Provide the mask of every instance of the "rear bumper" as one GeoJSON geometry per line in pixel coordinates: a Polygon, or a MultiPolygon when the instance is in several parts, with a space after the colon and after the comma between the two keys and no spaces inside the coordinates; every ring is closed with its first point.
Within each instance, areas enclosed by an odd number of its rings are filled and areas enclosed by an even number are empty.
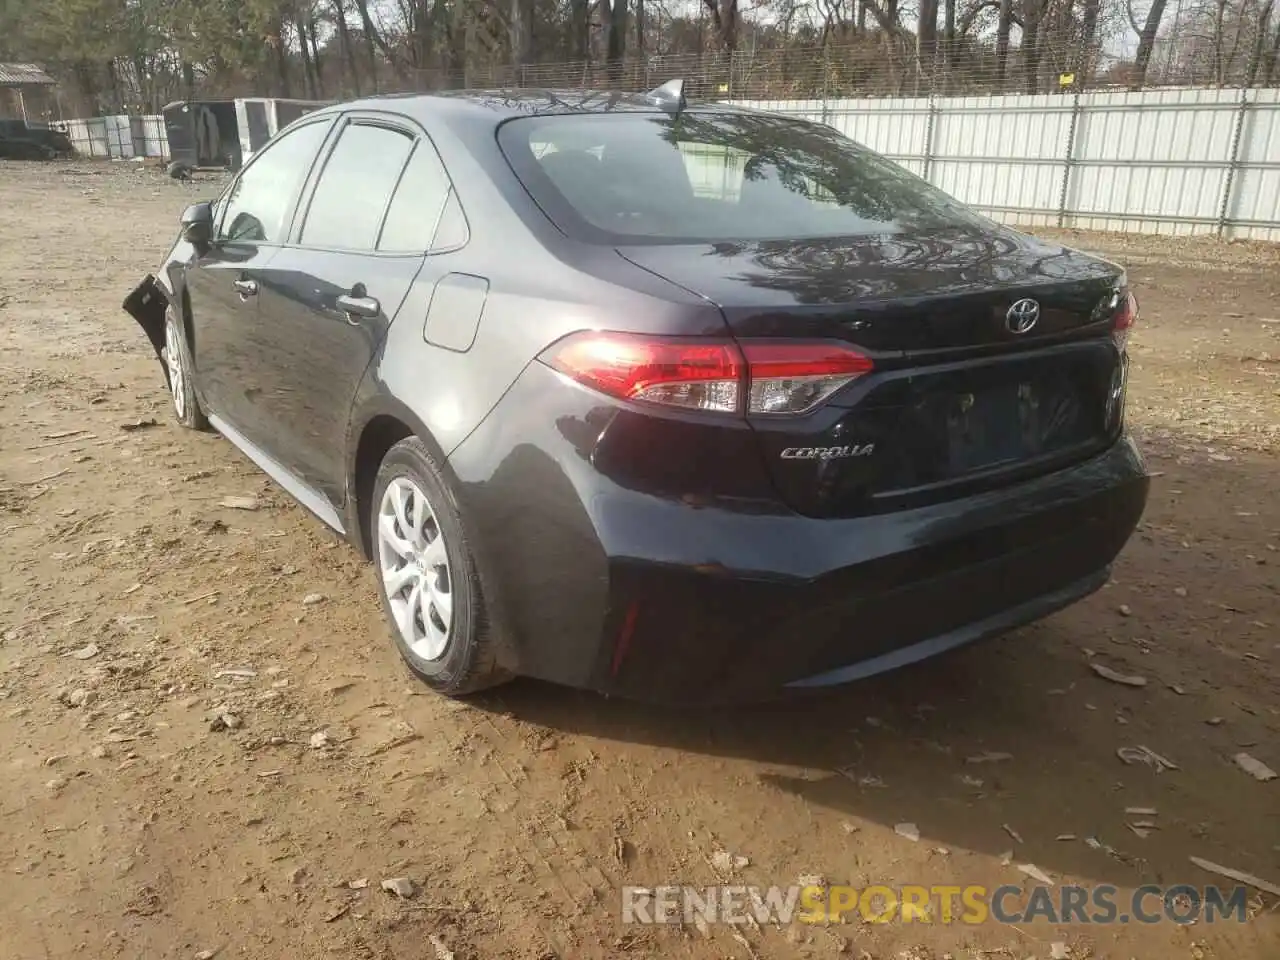
{"type": "MultiPolygon", "coordinates": [[[[1098,589],[1142,515],[1150,485],[1136,448],[1127,438],[1090,462],[1011,488],[926,509],[845,521],[740,517],[738,554],[757,558],[751,565],[734,569],[629,560],[613,562],[611,604],[615,621],[605,635],[592,686],[625,696],[678,701],[757,698],[786,687],[824,686],[870,676],[1039,619],[1098,589]]],[[[689,510],[682,538],[698,537],[699,513],[689,510]]],[[[650,514],[644,523],[653,539],[663,538],[662,522],[650,514]]],[[[702,532],[708,538],[725,536],[715,521],[702,532]]]]}
{"type": "Polygon", "coordinates": [[[1001,634],[1044,617],[1068,606],[1101,588],[1109,578],[1109,565],[1052,592],[1034,597],[1022,603],[1001,610],[985,618],[958,626],[945,633],[892,649],[880,655],[789,683],[787,687],[799,689],[833,686],[872,676],[934,656],[975,641],[1001,634]]]}
{"type": "Polygon", "coordinates": [[[624,697],[654,701],[697,702],[767,698],[785,689],[843,682],[890,669],[1045,616],[1098,588],[1141,517],[1150,485],[1140,454],[1127,437],[1089,461],[1010,487],[918,509],[847,519],[814,519],[787,512],[648,493],[608,480],[562,440],[539,436],[545,391],[518,397],[492,434],[483,428],[451,456],[473,519],[486,597],[511,641],[511,670],[624,697]]]}

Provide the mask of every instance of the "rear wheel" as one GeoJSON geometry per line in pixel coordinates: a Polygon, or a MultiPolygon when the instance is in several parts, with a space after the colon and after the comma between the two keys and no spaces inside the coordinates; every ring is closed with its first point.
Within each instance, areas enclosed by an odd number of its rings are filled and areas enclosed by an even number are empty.
{"type": "Polygon", "coordinates": [[[205,430],[208,426],[208,421],[195,395],[192,377],[192,367],[183,329],[173,308],[169,306],[166,310],[164,359],[175,417],[179,423],[190,429],[205,430]]]}
{"type": "Polygon", "coordinates": [[[387,454],[379,470],[367,520],[373,543],[382,601],[399,652],[412,671],[438,692],[455,697],[480,690],[508,679],[508,675],[497,665],[489,623],[463,520],[456,500],[428,448],[413,436],[396,444],[387,454]]]}

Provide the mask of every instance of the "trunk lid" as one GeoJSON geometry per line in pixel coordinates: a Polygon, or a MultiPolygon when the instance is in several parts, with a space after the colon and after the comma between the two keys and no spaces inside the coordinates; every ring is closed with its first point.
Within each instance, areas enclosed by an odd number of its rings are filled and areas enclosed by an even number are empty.
{"type": "Polygon", "coordinates": [[[1123,272],[1119,267],[1078,252],[994,227],[990,232],[959,229],[926,234],[809,240],[627,246],[617,251],[633,263],[717,304],[736,339],[837,340],[852,344],[875,360],[875,371],[855,380],[813,411],[801,416],[750,416],[764,460],[781,495],[793,509],[813,516],[851,516],[936,502],[1051,470],[1099,451],[1119,434],[1124,361],[1112,339],[1109,300],[1123,272]],[[1017,321],[1026,315],[1010,309],[1024,299],[1035,300],[1039,312],[1029,330],[1017,321]]]}
{"type": "Polygon", "coordinates": [[[1008,231],[954,229],[921,235],[895,235],[790,241],[726,242],[672,245],[638,245],[619,248],[619,253],[637,265],[710,300],[722,309],[735,336],[846,340],[878,353],[918,355],[918,361],[1002,349],[1021,349],[1085,332],[1102,318],[1096,312],[1122,272],[1119,267],[1087,255],[1008,231]],[[1010,306],[1025,297],[1036,299],[1042,309],[1036,325],[1024,334],[1013,334],[1005,323],[1010,306]]]}

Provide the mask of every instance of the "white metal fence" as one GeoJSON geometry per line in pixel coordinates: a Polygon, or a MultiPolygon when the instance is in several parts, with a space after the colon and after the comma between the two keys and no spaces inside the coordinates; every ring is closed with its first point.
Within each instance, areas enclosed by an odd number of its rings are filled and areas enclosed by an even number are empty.
{"type": "MultiPolygon", "coordinates": [[[[1206,234],[1280,241],[1280,89],[1158,89],[1135,92],[1084,92],[1028,96],[741,101],[736,103],[826,122],[861,143],[889,157],[992,218],[1023,226],[1054,226],[1147,233],[1206,234]]],[[[68,132],[79,154],[97,157],[170,156],[162,116],[70,120],[68,132]]]]}
{"type": "Polygon", "coordinates": [[[827,122],[855,140],[887,156],[994,219],[1024,226],[1051,226],[1148,233],[1205,234],[1280,241],[1280,89],[1161,89],[1136,92],[1098,92],[1027,96],[738,102],[778,112],[827,122]]]}
{"type": "Polygon", "coordinates": [[[159,115],[134,116],[118,115],[66,121],[67,134],[77,154],[88,157],[118,159],[131,159],[135,157],[154,157],[167,159],[170,155],[163,117],[159,115]]]}

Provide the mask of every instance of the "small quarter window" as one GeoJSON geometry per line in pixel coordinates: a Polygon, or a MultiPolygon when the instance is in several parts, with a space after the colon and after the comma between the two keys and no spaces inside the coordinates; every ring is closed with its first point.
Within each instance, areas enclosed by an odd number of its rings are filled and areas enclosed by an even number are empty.
{"type": "Polygon", "coordinates": [[[450,192],[450,181],[431,143],[420,140],[392,199],[378,245],[378,251],[393,252],[423,253],[429,249],[450,192]]]}

